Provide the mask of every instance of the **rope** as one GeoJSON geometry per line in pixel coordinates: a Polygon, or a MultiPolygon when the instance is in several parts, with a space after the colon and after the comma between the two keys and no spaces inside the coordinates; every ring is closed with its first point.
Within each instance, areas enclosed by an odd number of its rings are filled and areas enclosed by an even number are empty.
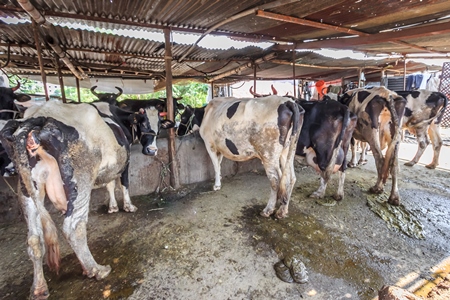
{"type": "Polygon", "coordinates": [[[164,192],[167,188],[169,188],[173,190],[173,188],[164,181],[165,177],[169,175],[170,174],[170,170],[169,167],[171,163],[165,164],[161,159],[156,156],[155,159],[161,163],[161,169],[160,173],[158,186],[156,189],[156,193],[160,194],[160,193],[164,192]],[[164,185],[164,188],[161,189],[161,186],[164,185]]]}
{"type": "Polygon", "coordinates": [[[15,191],[7,181],[3,175],[2,177],[3,179],[10,189],[14,194],[16,196],[18,196],[17,192],[15,191]]]}

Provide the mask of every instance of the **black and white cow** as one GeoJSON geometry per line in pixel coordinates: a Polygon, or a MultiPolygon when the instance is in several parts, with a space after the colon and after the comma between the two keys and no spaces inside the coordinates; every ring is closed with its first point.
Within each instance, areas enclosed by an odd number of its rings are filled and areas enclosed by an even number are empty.
{"type": "Polygon", "coordinates": [[[9,120],[14,118],[17,110],[14,104],[14,100],[18,100],[20,102],[27,101],[31,99],[30,95],[15,93],[20,87],[20,82],[14,87],[10,88],[4,87],[0,87],[0,120],[9,120]]]}
{"type": "MultiPolygon", "coordinates": [[[[15,118],[19,112],[15,106],[14,100],[21,102],[30,100],[32,98],[28,95],[14,92],[20,88],[20,81],[16,86],[11,88],[4,87],[0,87],[0,130],[8,120],[15,118]]],[[[11,161],[1,143],[0,144],[0,176],[9,176],[8,166],[11,166],[11,161]]]]}
{"type": "MultiPolygon", "coordinates": [[[[143,100],[135,99],[127,99],[120,101],[117,105],[122,108],[133,111],[137,111],[142,108],[145,109],[152,107],[155,107],[159,111],[162,117],[167,113],[167,99],[163,98],[159,99],[141,99],[143,100]]],[[[180,110],[184,109],[184,105],[178,102],[181,98],[175,98],[174,96],[173,101],[173,120],[180,110]]]]}
{"type": "Polygon", "coordinates": [[[116,93],[99,93],[95,92],[95,89],[98,87],[96,86],[92,86],[90,90],[91,90],[92,94],[96,96],[98,99],[100,101],[109,103],[111,105],[117,105],[118,101],[117,100],[118,97],[122,95],[123,91],[121,88],[117,87],[114,87],[120,92],[116,93]]]}
{"type": "Polygon", "coordinates": [[[321,182],[320,187],[309,197],[318,198],[323,198],[325,194],[326,188],[331,175],[339,171],[339,183],[337,193],[333,196],[337,200],[342,200],[344,196],[344,191],[345,171],[347,167],[346,158],[351,138],[357,122],[357,118],[355,114],[348,109],[348,107],[340,103],[325,96],[323,101],[297,101],[305,111],[303,124],[297,146],[296,155],[300,156],[305,158],[307,164],[314,168],[321,177],[321,182]]]}
{"type": "MultiPolygon", "coordinates": [[[[105,102],[99,102],[92,105],[84,103],[74,104],[65,104],[58,101],[48,101],[44,105],[31,107],[26,111],[23,119],[10,120],[0,132],[0,139],[17,168],[19,179],[18,197],[28,228],[27,242],[29,255],[34,267],[34,276],[30,299],[43,299],[48,297],[48,289],[43,272],[43,258],[46,254],[48,267],[57,271],[60,263],[59,246],[55,224],[44,206],[45,195],[64,216],[62,230],[65,237],[77,256],[82,266],[84,274],[99,280],[107,276],[111,270],[110,266],[103,266],[96,263],[88,247],[86,232],[90,198],[92,189],[106,186],[110,192],[114,187],[115,181],[120,179],[124,198],[124,210],[132,212],[136,210],[130,199],[128,192],[128,173],[131,139],[131,124],[139,128],[139,135],[144,155],[157,155],[152,146],[158,128],[152,128],[145,112],[135,113],[122,110],[105,102]]],[[[113,193],[110,193],[110,212],[114,211],[117,205],[113,193]]]]}
{"type": "Polygon", "coordinates": [[[261,160],[271,184],[271,192],[268,203],[261,215],[268,217],[274,212],[277,201],[281,203],[276,215],[279,219],[287,216],[290,197],[296,180],[294,166],[295,149],[303,121],[304,110],[291,99],[279,96],[270,96],[261,98],[216,98],[210,101],[206,107],[204,117],[200,129],[200,134],[204,141],[205,146],[214,166],[215,174],[214,190],[219,190],[221,186],[221,174],[220,165],[223,157],[236,161],[246,161],[256,157],[261,160]]]}
{"type": "Polygon", "coordinates": [[[180,122],[176,131],[177,136],[183,136],[194,131],[198,131],[203,120],[204,115],[205,111],[205,106],[199,107],[194,108],[188,105],[184,110],[180,117],[180,122]]]}
{"type": "MultiPolygon", "coordinates": [[[[407,166],[412,166],[417,163],[431,140],[434,155],[431,163],[425,166],[430,169],[434,169],[438,166],[440,151],[443,143],[440,134],[440,123],[444,114],[448,101],[447,97],[442,93],[425,90],[418,90],[414,91],[397,91],[397,94],[405,98],[407,102],[402,124],[402,128],[407,130],[416,136],[418,144],[418,149],[414,158],[405,164],[407,166]]],[[[390,143],[389,135],[383,132],[381,142],[381,148],[384,149],[384,143],[390,143]]],[[[381,129],[387,129],[388,126],[381,124],[381,129]]]]}
{"type": "Polygon", "coordinates": [[[364,142],[368,142],[374,157],[377,170],[378,178],[376,184],[370,188],[370,192],[379,194],[383,192],[384,186],[390,173],[392,177],[392,187],[388,202],[393,205],[400,205],[400,199],[398,191],[397,177],[398,175],[398,150],[401,132],[401,124],[405,109],[406,101],[403,97],[394,92],[389,90],[384,87],[375,87],[371,89],[366,89],[360,88],[348,91],[338,101],[348,106],[351,111],[356,114],[358,118],[356,127],[353,134],[354,139],[364,142]],[[389,134],[391,139],[385,154],[383,155],[380,146],[380,136],[379,134],[380,120],[383,116],[389,118],[389,134]],[[387,111],[383,112],[386,107],[387,111]]]}

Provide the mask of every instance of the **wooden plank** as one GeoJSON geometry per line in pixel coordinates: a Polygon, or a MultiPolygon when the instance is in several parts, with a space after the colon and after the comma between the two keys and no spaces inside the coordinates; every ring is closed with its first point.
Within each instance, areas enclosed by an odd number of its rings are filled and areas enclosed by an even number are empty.
{"type": "MultiPolygon", "coordinates": [[[[170,29],[164,29],[165,45],[165,59],[166,81],[166,92],[167,118],[170,120],[175,121],[173,115],[174,117],[173,95],[172,88],[172,56],[171,41],[170,37],[171,33],[170,29]]],[[[170,179],[171,186],[175,189],[178,189],[180,186],[178,164],[176,157],[175,138],[175,132],[174,128],[169,129],[168,146],[169,161],[170,179]]]]}

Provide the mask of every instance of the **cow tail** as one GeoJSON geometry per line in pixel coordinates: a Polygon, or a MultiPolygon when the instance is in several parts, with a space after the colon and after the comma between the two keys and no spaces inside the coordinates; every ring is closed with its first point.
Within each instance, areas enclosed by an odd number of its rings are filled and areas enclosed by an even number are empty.
{"type": "Polygon", "coordinates": [[[443,93],[442,95],[444,99],[444,103],[442,108],[439,113],[439,115],[436,120],[436,123],[439,124],[442,120],[443,117],[445,113],[446,108],[448,104],[448,99],[443,93]]]}
{"type": "Polygon", "coordinates": [[[293,114],[291,118],[291,129],[292,127],[291,135],[289,139],[289,151],[286,159],[285,166],[283,169],[278,192],[278,197],[283,205],[288,203],[287,187],[286,183],[288,179],[288,175],[290,174],[291,166],[293,167],[293,162],[295,157],[295,153],[303,122],[300,116],[304,114],[304,110],[301,106],[296,103],[292,101],[286,102],[286,106],[291,110],[293,114]]]}
{"type": "Polygon", "coordinates": [[[55,271],[58,275],[60,266],[60,250],[56,226],[48,212],[42,204],[38,203],[37,205],[41,220],[43,230],[44,240],[46,247],[46,261],[48,265],[50,270],[55,271]]]}
{"type": "Polygon", "coordinates": [[[336,149],[339,145],[339,144],[344,138],[345,132],[347,127],[348,127],[350,120],[350,111],[347,107],[346,109],[343,118],[341,131],[339,136],[336,140],[334,145],[334,149],[336,149]]]}
{"type": "Polygon", "coordinates": [[[392,97],[388,97],[387,107],[391,115],[391,120],[393,123],[395,130],[392,140],[395,141],[390,143],[384,157],[385,157],[384,162],[382,168],[381,174],[386,174],[386,178],[382,178],[384,183],[387,178],[387,175],[389,170],[398,156],[398,149],[399,145],[398,144],[400,140],[401,124],[401,119],[403,116],[399,116],[395,108],[394,100],[392,97]]]}

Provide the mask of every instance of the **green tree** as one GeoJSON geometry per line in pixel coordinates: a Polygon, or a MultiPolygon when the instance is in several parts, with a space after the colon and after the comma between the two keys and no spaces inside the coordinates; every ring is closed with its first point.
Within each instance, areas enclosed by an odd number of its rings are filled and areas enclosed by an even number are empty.
{"type": "MultiPolygon", "coordinates": [[[[208,85],[203,83],[192,82],[187,84],[179,84],[173,86],[173,96],[177,98],[183,98],[178,102],[195,107],[206,105],[206,101],[208,89],[208,85]]],[[[28,94],[44,94],[43,82],[31,80],[15,75],[9,77],[10,86],[15,86],[19,81],[21,84],[21,92],[28,94]]],[[[146,94],[124,94],[120,96],[119,101],[122,99],[149,99],[166,98],[166,90],[162,90],[157,92],[146,94]]],[[[81,102],[91,102],[97,100],[97,97],[92,94],[89,88],[80,88],[80,96],[81,102]]],[[[74,87],[65,86],[64,88],[66,99],[69,101],[78,101],[78,96],[77,89],[74,87]]],[[[61,97],[61,89],[55,89],[54,96],[61,97]]]]}

